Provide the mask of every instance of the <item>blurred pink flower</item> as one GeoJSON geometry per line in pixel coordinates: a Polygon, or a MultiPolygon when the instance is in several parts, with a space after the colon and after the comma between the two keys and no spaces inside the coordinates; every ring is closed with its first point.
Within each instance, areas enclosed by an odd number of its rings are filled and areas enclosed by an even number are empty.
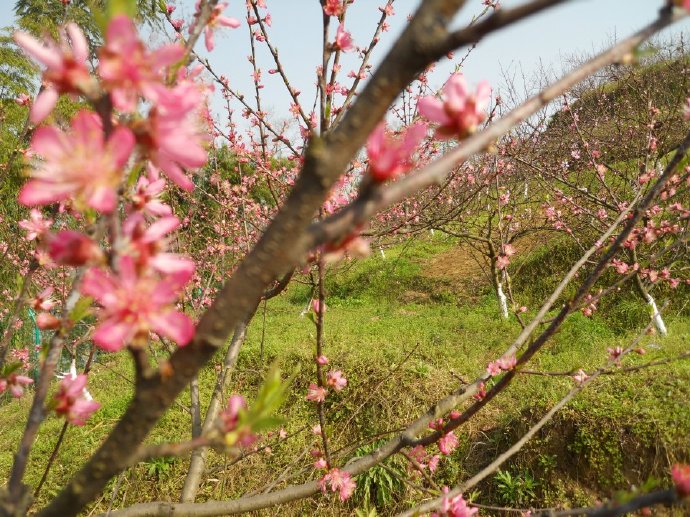
{"type": "Polygon", "coordinates": [[[104,82],[104,86],[110,90],[113,104],[120,111],[131,112],[135,110],[140,95],[156,104],[160,90],[156,87],[163,84],[164,79],[163,70],[182,59],[186,50],[179,44],[165,45],[155,51],[149,51],[139,38],[133,22],[127,15],[117,15],[108,24],[105,37],[105,44],[101,49],[99,55],[99,73],[104,82]]]}
{"type": "Polygon", "coordinates": [[[29,219],[25,220],[19,221],[18,225],[28,232],[26,238],[29,241],[33,240],[40,237],[49,230],[54,220],[44,218],[43,214],[37,209],[31,209],[29,219]]]}
{"type": "Polygon", "coordinates": [[[311,383],[308,389],[306,399],[313,402],[322,402],[326,399],[327,390],[324,388],[319,386],[314,383],[311,383]]]}
{"type": "Polygon", "coordinates": [[[411,158],[419,144],[426,134],[427,126],[423,123],[416,123],[408,128],[400,139],[392,138],[386,134],[386,126],[383,121],[374,130],[368,138],[366,148],[369,161],[369,169],[371,176],[375,182],[382,182],[396,177],[405,172],[412,166],[411,158]]]}
{"type": "Polygon", "coordinates": [[[172,215],[172,208],[160,200],[160,194],[164,191],[166,184],[165,180],[159,177],[158,169],[149,163],[147,165],[147,174],[140,177],[136,185],[135,190],[131,197],[132,201],[132,208],[145,214],[151,216],[163,217],[172,215]]]}
{"type": "Polygon", "coordinates": [[[54,397],[56,405],[55,406],[56,414],[65,416],[68,422],[78,426],[84,425],[89,417],[102,406],[99,403],[92,400],[85,390],[87,382],[87,375],[81,374],[75,377],[67,376],[61,381],[58,391],[54,397]]]}
{"type": "Polygon", "coordinates": [[[9,389],[14,398],[19,398],[23,395],[24,387],[33,383],[33,379],[23,375],[19,375],[15,373],[11,373],[5,378],[0,378],[0,394],[9,389]]]}
{"type": "Polygon", "coordinates": [[[169,274],[176,273],[183,273],[191,277],[195,269],[195,262],[181,255],[165,252],[167,245],[165,236],[179,227],[181,222],[174,216],[163,217],[147,227],[142,213],[134,213],[125,220],[122,227],[122,239],[119,246],[120,253],[128,255],[135,259],[138,267],[143,268],[151,267],[160,272],[169,274]]]}
{"type": "MultiPolygon", "coordinates": [[[[431,517],[439,517],[443,516],[452,517],[471,517],[477,513],[478,513],[478,508],[472,508],[468,507],[466,502],[461,494],[453,497],[444,497],[440,506],[441,513],[432,513],[431,517]]],[[[447,486],[443,486],[443,492],[447,494],[449,490],[447,486]]]]}
{"type": "Polygon", "coordinates": [[[347,500],[353,493],[356,487],[356,483],[352,478],[349,472],[344,471],[337,468],[333,468],[320,479],[318,483],[323,493],[326,493],[329,485],[332,492],[338,491],[340,500],[343,501],[347,500]]]}
{"type": "Polygon", "coordinates": [[[586,381],[589,377],[584,370],[580,369],[579,369],[573,377],[573,378],[576,383],[581,384],[586,381]]]}
{"type": "Polygon", "coordinates": [[[337,17],[343,14],[343,9],[342,0],[327,0],[323,8],[325,14],[329,16],[335,16],[337,17]]]}
{"type": "MultiPolygon", "coordinates": [[[[214,40],[214,31],[220,26],[234,28],[238,28],[241,24],[239,20],[233,17],[222,16],[222,12],[227,8],[228,4],[227,2],[222,2],[215,5],[204,30],[205,32],[205,46],[209,52],[213,50],[215,45],[214,40]]],[[[197,0],[196,7],[198,13],[200,2],[197,0]]]]}
{"type": "Polygon", "coordinates": [[[347,381],[343,374],[339,369],[334,371],[330,371],[327,376],[327,384],[332,387],[336,391],[341,391],[347,385],[347,381]]]}
{"type": "Polygon", "coordinates": [[[47,248],[50,257],[56,264],[78,267],[86,264],[95,265],[101,263],[104,259],[104,255],[100,247],[89,237],[76,231],[70,230],[62,230],[54,234],[50,234],[47,238],[48,243],[47,248]]]}
{"type": "Polygon", "coordinates": [[[74,197],[75,205],[80,208],[90,207],[105,213],[112,212],[117,206],[117,196],[116,191],[123,178],[122,169],[127,162],[134,146],[134,137],[130,130],[124,127],[116,127],[106,142],[100,120],[96,114],[82,109],[72,120],[71,131],[66,133],[52,126],[39,128],[34,134],[31,144],[32,150],[42,156],[43,160],[35,164],[31,171],[31,179],[19,192],[19,201],[26,206],[45,205],[74,197]]]}
{"type": "Polygon", "coordinates": [[[187,315],[174,309],[174,305],[179,291],[189,280],[191,275],[186,272],[169,275],[161,280],[152,276],[150,272],[145,272],[141,275],[136,271],[134,259],[124,255],[119,262],[119,271],[117,276],[97,268],[89,269],[84,276],[81,287],[82,294],[93,297],[103,308],[99,315],[99,324],[93,336],[94,342],[101,348],[108,351],[115,351],[119,350],[134,340],[138,346],[147,340],[150,331],[169,338],[181,346],[186,345],[194,335],[194,325],[187,315]]]}
{"type": "Polygon", "coordinates": [[[451,454],[458,446],[459,441],[456,435],[451,431],[440,438],[438,442],[439,449],[443,455],[447,455],[451,454]]]}
{"type": "Polygon", "coordinates": [[[335,42],[335,46],[339,49],[344,52],[348,52],[354,49],[351,33],[345,30],[343,22],[338,27],[336,33],[335,42]]]}
{"type": "Polygon", "coordinates": [[[460,72],[452,75],[443,88],[443,100],[430,96],[420,99],[417,106],[419,113],[431,121],[439,124],[436,134],[437,138],[450,138],[454,137],[463,138],[475,131],[477,127],[486,117],[486,111],[491,99],[491,85],[486,81],[480,82],[475,94],[469,93],[464,76],[460,72]]]}
{"type": "Polygon", "coordinates": [[[94,83],[87,67],[87,61],[89,53],[88,44],[84,35],[77,25],[69,22],[60,32],[60,40],[59,44],[50,39],[45,40],[46,45],[27,33],[19,31],[14,33],[14,41],[37,61],[46,66],[43,76],[43,80],[46,85],[40,92],[33,104],[30,113],[30,121],[36,125],[51,113],[57,102],[60,94],[68,93],[77,94],[90,90],[94,83]]]}
{"type": "Polygon", "coordinates": [[[170,89],[160,88],[158,94],[158,104],[150,112],[148,134],[140,140],[148,150],[148,155],[153,165],[161,169],[172,181],[185,190],[189,191],[193,190],[193,184],[182,168],[197,168],[203,166],[207,159],[207,152],[203,145],[209,138],[201,125],[200,114],[203,104],[203,96],[199,85],[195,84],[185,72],[181,72],[175,87],[170,89]]]}

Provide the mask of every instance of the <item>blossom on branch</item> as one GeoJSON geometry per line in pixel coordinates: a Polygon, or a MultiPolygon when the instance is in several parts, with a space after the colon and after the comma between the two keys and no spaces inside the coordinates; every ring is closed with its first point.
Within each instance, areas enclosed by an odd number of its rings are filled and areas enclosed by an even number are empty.
{"type": "Polygon", "coordinates": [[[337,48],[344,52],[348,52],[354,49],[351,33],[345,30],[343,22],[338,27],[336,32],[335,43],[336,48],[337,48]]]}
{"type": "Polygon", "coordinates": [[[158,88],[158,103],[151,112],[145,133],[137,136],[146,149],[153,165],[161,169],[172,181],[185,190],[192,191],[194,186],[182,168],[197,168],[203,166],[207,159],[207,152],[203,145],[209,139],[201,124],[200,114],[203,106],[203,96],[200,87],[191,80],[194,74],[187,75],[185,70],[181,70],[176,86],[170,89],[158,88]]]}
{"type": "Polygon", "coordinates": [[[338,17],[342,15],[344,10],[342,0],[326,0],[326,1],[323,7],[324,13],[329,16],[333,16],[338,17]]]}
{"type": "Polygon", "coordinates": [[[73,118],[70,132],[64,132],[54,127],[41,127],[35,132],[31,144],[31,149],[44,159],[35,163],[30,173],[32,178],[20,191],[19,200],[24,206],[45,205],[72,198],[79,209],[90,207],[105,213],[113,212],[117,204],[117,189],[123,178],[122,169],[127,162],[134,146],[134,138],[132,132],[126,127],[116,127],[106,142],[101,122],[95,113],[82,110],[73,118]]]}
{"type": "MultiPolygon", "coordinates": [[[[220,26],[233,28],[237,28],[240,26],[240,22],[237,18],[222,16],[222,13],[229,4],[226,2],[222,2],[214,6],[204,30],[205,38],[205,46],[209,52],[213,50],[215,46],[214,31],[220,26]]],[[[197,14],[199,12],[200,4],[200,0],[197,0],[196,5],[197,14]]]]}
{"type": "Polygon", "coordinates": [[[30,115],[30,121],[36,125],[51,113],[57,102],[60,94],[78,94],[92,90],[94,82],[87,67],[87,61],[89,53],[88,44],[84,35],[77,25],[69,22],[60,32],[60,40],[59,44],[50,39],[46,39],[46,45],[27,33],[19,31],[14,33],[14,41],[37,61],[46,66],[43,76],[43,80],[46,85],[40,92],[31,108],[30,115]]]}
{"type": "Polygon", "coordinates": [[[181,45],[175,44],[166,45],[151,53],[140,40],[132,19],[125,15],[117,15],[109,22],[105,37],[105,45],[101,48],[99,56],[99,73],[106,88],[110,90],[113,104],[119,111],[130,112],[135,110],[140,95],[155,103],[158,99],[159,87],[164,80],[163,70],[184,58],[185,50],[181,45]]]}
{"type": "Polygon", "coordinates": [[[427,126],[423,123],[416,123],[408,128],[400,138],[392,138],[386,134],[386,125],[383,121],[374,130],[368,138],[366,148],[369,161],[369,171],[374,181],[381,182],[393,179],[405,172],[412,166],[411,159],[419,144],[426,134],[427,126]]]}
{"type": "Polygon", "coordinates": [[[337,468],[333,468],[318,481],[318,484],[324,494],[327,493],[329,485],[332,492],[339,492],[339,497],[341,501],[347,500],[354,492],[356,485],[349,472],[341,470],[337,468]]]}
{"type": "Polygon", "coordinates": [[[330,371],[327,376],[327,384],[332,387],[336,391],[340,391],[345,388],[347,384],[347,380],[343,374],[339,369],[334,371],[330,371]]]}
{"type": "Polygon", "coordinates": [[[108,273],[99,268],[93,268],[87,271],[82,281],[81,290],[82,294],[93,297],[102,307],[99,316],[100,322],[93,336],[95,344],[106,351],[116,351],[131,343],[138,346],[146,342],[150,331],[169,338],[181,346],[186,345],[194,335],[194,326],[191,319],[185,314],[174,309],[174,305],[179,291],[189,280],[191,275],[186,272],[169,275],[161,279],[156,278],[150,271],[138,272],[135,267],[135,261],[131,257],[125,256],[120,259],[118,274],[108,273]]]}
{"type": "Polygon", "coordinates": [[[325,401],[327,393],[327,389],[320,387],[314,383],[310,383],[307,393],[306,400],[319,403],[325,401]]]}
{"type": "Polygon", "coordinates": [[[31,209],[29,220],[23,220],[18,222],[19,226],[28,232],[26,238],[29,241],[39,238],[48,231],[53,223],[52,219],[46,219],[38,209],[31,209]]]}
{"type": "Polygon", "coordinates": [[[91,397],[85,389],[87,382],[87,375],[81,374],[75,377],[67,376],[61,380],[58,392],[54,395],[55,407],[56,413],[65,417],[68,422],[78,426],[83,426],[91,415],[101,407],[100,403],[93,401],[91,397]]]}
{"type": "MultiPolygon", "coordinates": [[[[462,494],[452,497],[444,497],[441,504],[440,513],[432,513],[431,517],[470,517],[478,513],[478,508],[470,508],[467,504],[462,495],[462,494]]],[[[447,494],[450,489],[446,486],[443,487],[443,492],[447,494]]]]}
{"type": "Polygon", "coordinates": [[[100,246],[87,236],[74,230],[62,230],[54,234],[49,235],[47,249],[50,257],[56,264],[78,267],[86,264],[95,265],[101,263],[105,258],[100,246]]]}
{"type": "Polygon", "coordinates": [[[4,393],[8,388],[14,398],[20,398],[24,392],[24,387],[33,383],[33,379],[23,375],[19,375],[15,373],[11,373],[5,378],[0,378],[0,394],[4,393]]]}
{"type": "Polygon", "coordinates": [[[452,431],[445,434],[439,439],[438,444],[439,449],[443,455],[449,455],[458,447],[459,441],[456,435],[452,431]]]}
{"type": "Polygon", "coordinates": [[[486,111],[491,99],[491,87],[487,80],[479,83],[476,93],[470,93],[463,74],[457,73],[452,75],[443,88],[443,100],[439,99],[434,96],[427,96],[419,100],[417,107],[420,114],[440,126],[436,129],[436,137],[444,139],[456,137],[463,138],[476,131],[477,126],[486,118],[486,111]]]}
{"type": "Polygon", "coordinates": [[[122,228],[123,238],[120,244],[120,253],[130,256],[135,259],[139,268],[151,267],[162,273],[169,274],[182,273],[191,277],[195,269],[195,265],[193,261],[180,255],[165,252],[167,243],[164,237],[179,227],[180,223],[179,219],[174,216],[163,217],[147,227],[143,215],[139,213],[134,213],[125,220],[122,228]]]}

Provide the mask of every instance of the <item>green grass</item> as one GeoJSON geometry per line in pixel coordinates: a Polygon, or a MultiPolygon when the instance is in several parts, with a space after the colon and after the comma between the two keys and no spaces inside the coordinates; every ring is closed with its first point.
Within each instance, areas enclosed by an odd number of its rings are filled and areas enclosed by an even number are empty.
{"type": "MultiPolygon", "coordinates": [[[[494,296],[479,294],[477,304],[458,305],[452,296],[434,298],[431,294],[420,303],[404,303],[406,291],[425,292],[446,284],[419,276],[426,260],[453,247],[452,240],[435,238],[419,245],[389,249],[385,261],[378,256],[343,266],[328,278],[328,310],[326,314],[326,351],[333,368],[344,370],[349,382],[346,390],[327,399],[328,433],[339,464],[366,451],[367,443],[380,440],[424,411],[430,403],[484,371],[486,364],[505,349],[521,330],[515,321],[500,321],[494,296]]],[[[568,406],[540,435],[502,469],[514,476],[534,476],[538,480],[536,504],[584,504],[645,481],[650,475],[665,479],[670,461],[689,460],[690,410],[685,401],[690,398],[690,360],[624,374],[605,376],[568,406]]],[[[276,361],[285,374],[297,373],[282,412],[288,433],[299,432],[294,438],[280,442],[268,438],[262,443],[271,444],[272,452],[252,455],[230,468],[227,457],[212,451],[199,499],[228,499],[263,487],[299,458],[291,470],[299,473],[288,481],[299,482],[314,478],[310,458],[301,454],[316,443],[309,429],[317,422],[314,406],[303,398],[314,375],[314,324],[301,314],[310,293],[299,283],[269,303],[264,326],[260,311],[253,321],[232,376],[232,390],[253,399],[270,365],[276,361]]],[[[462,443],[454,455],[441,461],[437,482],[452,485],[471,475],[520,436],[573,386],[570,377],[524,375],[458,433],[462,443]]],[[[130,359],[126,353],[101,355],[90,378],[90,391],[103,406],[85,427],[70,427],[56,463],[39,500],[39,505],[57,492],[113,427],[132,395],[130,359]]],[[[606,361],[608,347],[630,344],[639,330],[616,329],[598,315],[591,320],[577,313],[570,318],[528,368],[548,372],[595,368],[606,361]]],[[[188,461],[187,457],[143,463],[125,472],[112,505],[117,508],[145,500],[177,500],[188,461]]],[[[331,498],[318,497],[279,509],[282,514],[338,515],[386,499],[381,514],[391,514],[420,499],[420,494],[393,481],[380,470],[364,478],[367,488],[345,507],[331,498]]],[[[643,336],[642,343],[649,353],[626,357],[624,366],[677,355],[689,349],[690,318],[668,317],[669,337],[643,336]]],[[[21,434],[30,399],[15,401],[1,400],[0,471],[4,477],[11,465],[13,448],[21,434]]],[[[190,435],[189,396],[187,390],[153,430],[148,443],[183,440],[190,435]]],[[[34,448],[26,478],[28,485],[36,486],[63,422],[51,416],[42,428],[34,448]]],[[[500,488],[490,479],[478,487],[477,501],[489,504],[502,502],[500,488]]],[[[222,359],[219,354],[200,374],[201,391],[206,401],[215,380],[215,368],[222,359]]],[[[102,512],[110,505],[113,480],[96,506],[102,512]]],[[[390,463],[390,469],[406,469],[403,463],[390,463]]]]}

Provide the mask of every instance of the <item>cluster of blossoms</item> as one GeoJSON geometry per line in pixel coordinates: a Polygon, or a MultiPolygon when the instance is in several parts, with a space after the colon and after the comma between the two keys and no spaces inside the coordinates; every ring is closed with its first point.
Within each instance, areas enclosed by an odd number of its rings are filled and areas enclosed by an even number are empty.
{"type": "MultiPolygon", "coordinates": [[[[420,115],[437,126],[434,136],[438,139],[447,139],[452,138],[463,139],[475,132],[480,123],[485,120],[491,99],[492,90],[488,82],[482,80],[475,93],[470,92],[463,74],[456,73],[451,76],[442,90],[443,100],[433,96],[421,97],[417,104],[417,110],[420,115]]],[[[406,128],[402,134],[397,137],[392,137],[387,133],[385,121],[378,125],[368,138],[366,148],[369,165],[369,175],[376,184],[394,179],[408,171],[413,165],[412,158],[421,142],[426,136],[428,127],[426,123],[419,121],[406,128]]]]}
{"type": "MultiPolygon", "coordinates": [[[[90,53],[85,36],[75,24],[67,24],[59,34],[59,41],[40,41],[26,33],[16,32],[13,39],[44,68],[42,89],[34,102],[20,98],[21,105],[30,106],[29,120],[36,125],[49,117],[61,95],[80,97],[97,108],[98,113],[81,108],[66,128],[49,125],[36,128],[26,155],[30,160],[29,179],[19,193],[19,202],[32,208],[29,218],[19,223],[29,241],[36,241],[39,264],[86,268],[77,289],[100,305],[98,324],[92,341],[102,350],[115,351],[127,346],[144,346],[152,332],[185,346],[195,334],[192,320],[176,308],[179,295],[195,274],[195,264],[191,260],[167,251],[167,237],[182,224],[162,198],[167,185],[160,172],[182,189],[190,191],[194,185],[186,173],[207,163],[206,88],[198,82],[199,69],[189,71],[182,65],[188,51],[180,44],[170,44],[151,51],[140,39],[133,21],[125,15],[114,15],[107,24],[96,70],[90,71],[90,53]],[[99,213],[104,223],[96,226],[92,236],[68,227],[75,224],[92,222],[99,213]],[[59,205],[48,218],[37,207],[55,204],[59,205]],[[101,245],[102,230],[108,227],[108,246],[101,245]],[[145,116],[138,112],[141,101],[148,103],[145,116]],[[124,207],[126,219],[119,222],[120,207],[124,207]]],[[[99,406],[85,390],[86,376],[75,374],[62,380],[53,403],[54,410],[75,425],[82,425],[99,406]]],[[[69,320],[60,320],[51,312],[56,304],[49,286],[30,300],[30,306],[37,311],[37,326],[48,331],[72,324],[69,320]]],[[[12,372],[0,379],[0,392],[9,389],[14,396],[21,396],[22,388],[34,381],[12,372]]],[[[207,47],[213,47],[213,31],[216,25],[235,26],[240,23],[220,15],[226,4],[218,4],[206,32],[207,47]]]]}
{"type": "MultiPolygon", "coordinates": [[[[340,370],[330,370],[326,377],[326,385],[334,390],[334,391],[339,392],[343,390],[347,384],[347,380],[342,371],[340,370]]],[[[316,383],[310,383],[309,387],[308,387],[306,399],[312,402],[321,403],[325,401],[327,394],[327,387],[318,386],[316,383]]],[[[323,355],[316,358],[316,362],[322,366],[328,365],[329,361],[327,357],[323,355]]],[[[320,305],[318,300],[314,300],[313,304],[315,304],[314,312],[318,312],[320,305]]]]}
{"type": "Polygon", "coordinates": [[[502,357],[495,361],[489,363],[486,370],[489,375],[493,377],[498,375],[502,372],[512,370],[516,366],[517,362],[516,356],[514,354],[506,357],[502,357]]]}
{"type": "MultiPolygon", "coordinates": [[[[205,136],[201,122],[205,109],[204,89],[194,81],[199,71],[188,72],[183,66],[178,69],[174,87],[166,83],[186,54],[184,47],[173,43],[151,52],[140,40],[132,20],[123,14],[110,19],[105,35],[105,45],[99,50],[98,76],[92,75],[87,68],[88,49],[84,36],[75,25],[67,25],[59,45],[49,41],[47,47],[27,34],[17,33],[14,40],[46,67],[43,78],[46,87],[32,107],[31,121],[38,122],[49,114],[60,94],[81,95],[93,103],[106,94],[114,109],[127,118],[107,117],[85,110],[78,111],[67,132],[52,126],[39,127],[31,140],[31,154],[42,158],[32,163],[30,180],[21,190],[18,201],[29,206],[60,203],[62,211],[80,216],[90,209],[114,218],[129,170],[145,169],[147,173],[139,178],[133,192],[128,193],[127,218],[107,251],[88,236],[73,230],[49,231],[52,222],[33,209],[30,220],[20,223],[28,232],[27,239],[37,239],[41,248],[57,264],[73,266],[95,266],[85,272],[80,288],[82,294],[92,297],[101,306],[100,321],[92,339],[103,350],[116,351],[128,345],[139,346],[146,342],[151,331],[183,345],[191,340],[194,329],[192,320],[174,307],[180,292],[193,276],[195,267],[191,260],[166,252],[166,236],[182,224],[160,197],[165,188],[165,181],[159,177],[159,169],[181,188],[191,191],[193,184],[183,170],[201,167],[206,161],[205,136]],[[151,104],[147,117],[137,116],[136,111],[141,98],[151,104]]],[[[61,322],[49,317],[49,292],[43,292],[33,303],[45,313],[38,314],[44,328],[57,328],[61,322]]],[[[227,21],[214,11],[212,19],[221,24],[227,21]]]]}

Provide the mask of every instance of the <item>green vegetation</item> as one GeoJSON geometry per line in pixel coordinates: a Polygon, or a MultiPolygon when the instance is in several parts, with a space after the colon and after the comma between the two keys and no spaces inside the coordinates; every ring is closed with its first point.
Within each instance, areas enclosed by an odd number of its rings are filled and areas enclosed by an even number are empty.
{"type": "MultiPolygon", "coordinates": [[[[387,249],[385,260],[376,254],[369,259],[337,266],[327,280],[330,295],[326,315],[326,350],[333,367],[346,372],[348,388],[327,398],[327,432],[339,464],[366,453],[452,387],[474,378],[520,332],[517,322],[498,320],[496,303],[487,286],[476,285],[475,303],[464,303],[447,280],[452,270],[436,278],[420,274],[431,262],[450,253],[462,253],[453,240],[438,236],[387,249]]],[[[542,507],[558,503],[585,504],[658,478],[667,484],[669,462],[689,460],[690,443],[690,363],[687,359],[628,373],[604,376],[562,411],[526,448],[501,468],[501,473],[479,485],[474,499],[477,503],[542,507]]],[[[310,293],[297,283],[288,292],[268,303],[265,325],[260,314],[254,320],[232,376],[231,390],[254,400],[273,362],[294,378],[279,416],[285,417],[287,433],[296,435],[280,442],[274,434],[260,443],[272,447],[234,464],[224,455],[212,452],[199,500],[235,497],[275,480],[297,458],[305,473],[291,482],[313,478],[312,459],[306,452],[317,442],[310,428],[318,422],[313,404],[305,401],[306,388],[313,378],[312,364],[314,323],[300,315],[310,293]]],[[[574,381],[568,376],[523,375],[509,389],[458,433],[460,445],[453,455],[441,460],[435,479],[439,485],[453,485],[477,471],[518,438],[570,389],[574,381]]],[[[86,427],[71,427],[38,502],[50,498],[111,429],[131,398],[131,365],[127,353],[100,355],[90,382],[91,392],[104,406],[86,427]]],[[[578,313],[570,318],[548,346],[530,365],[531,370],[546,372],[590,371],[606,362],[608,347],[629,345],[645,322],[615,326],[597,315],[591,320],[578,313]]],[[[176,500],[182,485],[188,461],[186,457],[151,460],[140,464],[112,482],[97,506],[100,511],[107,509],[116,483],[114,508],[144,500],[176,500]]],[[[347,510],[389,515],[424,495],[401,482],[396,473],[411,471],[403,458],[394,458],[359,478],[358,489],[347,510]]],[[[641,337],[647,354],[625,357],[623,368],[675,356],[689,349],[690,319],[668,313],[670,335],[662,340],[652,334],[641,337]]],[[[30,402],[30,398],[0,403],[3,431],[0,441],[0,471],[7,472],[30,402]]],[[[149,438],[150,443],[188,439],[191,427],[187,392],[162,420],[149,438]]],[[[52,416],[41,430],[31,460],[27,483],[37,485],[63,422],[52,416]]],[[[330,515],[345,511],[338,503],[318,497],[280,509],[281,516],[306,512],[330,515]]],[[[524,263],[519,296],[537,299],[543,287],[529,279],[536,264],[524,263]]],[[[199,375],[201,394],[211,393],[220,356],[199,375]]],[[[529,260],[541,261],[545,254],[537,248],[529,260]]],[[[552,281],[561,272],[554,268],[548,275],[552,281]]],[[[631,296],[629,306],[640,302],[631,296]]]]}

